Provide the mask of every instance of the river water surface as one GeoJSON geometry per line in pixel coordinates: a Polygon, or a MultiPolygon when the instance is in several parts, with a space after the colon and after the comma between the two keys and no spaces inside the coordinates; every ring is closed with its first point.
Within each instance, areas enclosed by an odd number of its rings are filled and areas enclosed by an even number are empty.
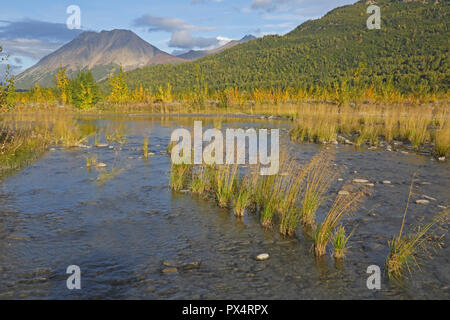
{"type": "MultiPolygon", "coordinates": [[[[450,167],[448,162],[441,163],[424,156],[394,152],[358,150],[351,146],[329,146],[336,151],[336,161],[344,179],[365,178],[375,184],[371,195],[357,212],[345,221],[356,227],[346,259],[340,263],[329,257],[318,261],[311,252],[312,241],[300,232],[298,237],[291,239],[281,237],[276,230],[262,229],[256,216],[248,216],[241,220],[235,219],[231,211],[218,208],[215,203],[184,193],[174,193],[169,190],[170,159],[166,152],[172,130],[180,127],[193,128],[193,118],[139,117],[106,117],[102,119],[84,119],[99,128],[114,127],[126,128],[126,142],[122,145],[116,142],[108,143],[115,148],[56,148],[26,168],[0,181],[0,299],[309,299],[448,299],[450,295],[450,277],[448,237],[444,238],[444,247],[433,254],[433,260],[424,260],[420,271],[416,271],[401,283],[390,281],[383,274],[381,291],[367,290],[367,266],[378,265],[384,270],[384,261],[388,253],[388,242],[399,230],[412,175],[418,172],[412,200],[420,199],[423,194],[438,199],[427,205],[410,204],[407,227],[430,218],[441,210],[438,205],[449,206],[450,167]],[[121,173],[102,184],[97,181],[101,170],[87,170],[85,156],[94,154],[110,168],[122,169],[121,173]],[[66,286],[66,267],[77,264],[81,269],[81,290],[68,290],[66,286]],[[142,156],[142,142],[145,135],[150,137],[149,150],[155,154],[146,161],[142,156]],[[255,255],[268,252],[271,259],[260,262],[255,260],[255,255]],[[177,268],[179,272],[169,273],[163,272],[168,266],[177,268]],[[382,180],[391,180],[391,185],[381,184],[382,180]]],[[[287,137],[290,122],[208,118],[204,122],[204,127],[220,124],[221,128],[281,128],[283,140],[292,154],[301,161],[309,159],[324,146],[289,143],[287,137]]],[[[335,183],[329,195],[335,195],[342,183],[335,183]]],[[[327,208],[323,206],[319,218],[327,208]]]]}

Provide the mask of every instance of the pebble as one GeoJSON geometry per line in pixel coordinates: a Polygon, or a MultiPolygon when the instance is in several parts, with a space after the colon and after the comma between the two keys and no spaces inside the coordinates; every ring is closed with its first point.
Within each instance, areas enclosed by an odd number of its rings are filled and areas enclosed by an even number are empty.
{"type": "Polygon", "coordinates": [[[98,148],[104,148],[108,147],[108,144],[102,143],[94,145],[98,148]]]}
{"type": "Polygon", "coordinates": [[[344,179],[340,178],[338,178],[339,183],[340,182],[344,181],[344,179]]]}
{"type": "Polygon", "coordinates": [[[387,180],[382,181],[383,184],[391,184],[391,181],[387,180]]]}
{"type": "Polygon", "coordinates": [[[363,179],[354,179],[353,182],[356,183],[367,183],[370,181],[363,179]]]}
{"type": "Polygon", "coordinates": [[[173,273],[177,273],[178,271],[179,270],[175,267],[169,267],[171,268],[166,268],[162,270],[162,273],[167,274],[173,273]]]}
{"type": "Polygon", "coordinates": [[[256,258],[257,261],[263,261],[269,259],[269,254],[265,253],[264,253],[257,255],[256,258]]]}
{"type": "Polygon", "coordinates": [[[97,165],[98,168],[104,168],[108,166],[105,164],[105,163],[99,162],[97,165]]]}
{"type": "Polygon", "coordinates": [[[429,204],[429,200],[421,199],[417,200],[416,199],[416,204],[420,204],[424,205],[429,204]]]}
{"type": "Polygon", "coordinates": [[[438,160],[441,161],[445,161],[446,159],[444,155],[443,157],[439,157],[438,160]]]}
{"type": "Polygon", "coordinates": [[[438,200],[434,198],[426,195],[422,195],[422,199],[423,198],[430,201],[436,201],[438,200]]]}
{"type": "Polygon", "coordinates": [[[369,187],[373,187],[376,186],[372,183],[368,183],[366,184],[365,185],[365,186],[369,187]]]}
{"type": "Polygon", "coordinates": [[[438,205],[438,208],[442,209],[446,209],[447,207],[442,205],[438,205]]]}
{"type": "Polygon", "coordinates": [[[342,190],[341,191],[340,190],[338,194],[341,195],[349,195],[350,193],[348,191],[342,190]]]}

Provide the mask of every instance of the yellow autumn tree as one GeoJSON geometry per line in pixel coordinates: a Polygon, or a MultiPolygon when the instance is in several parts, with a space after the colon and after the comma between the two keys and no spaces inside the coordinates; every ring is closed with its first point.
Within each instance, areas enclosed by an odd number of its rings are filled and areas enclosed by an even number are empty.
{"type": "Polygon", "coordinates": [[[131,95],[130,90],[127,84],[125,75],[121,66],[118,73],[116,74],[112,71],[109,78],[109,82],[111,87],[111,91],[108,100],[112,103],[118,103],[120,104],[129,101],[131,95]]]}
{"type": "Polygon", "coordinates": [[[71,101],[71,96],[69,88],[69,80],[67,76],[67,72],[66,68],[61,65],[56,75],[56,80],[57,88],[58,88],[61,101],[63,104],[70,103],[71,101]]]}

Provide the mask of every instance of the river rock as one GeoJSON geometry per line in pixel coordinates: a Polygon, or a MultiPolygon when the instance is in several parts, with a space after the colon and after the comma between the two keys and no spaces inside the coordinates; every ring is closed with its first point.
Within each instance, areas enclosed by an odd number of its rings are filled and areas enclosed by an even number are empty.
{"type": "Polygon", "coordinates": [[[264,261],[268,259],[269,259],[270,256],[268,255],[270,254],[264,253],[257,255],[256,258],[257,261],[264,261]]]}
{"type": "Polygon", "coordinates": [[[416,204],[420,204],[425,205],[429,204],[429,200],[423,199],[418,199],[420,200],[416,200],[416,204]]]}
{"type": "Polygon", "coordinates": [[[349,195],[350,193],[348,191],[342,190],[337,193],[340,195],[349,195]]]}
{"type": "Polygon", "coordinates": [[[366,184],[365,185],[365,186],[369,187],[373,187],[376,186],[372,183],[368,183],[366,184]]]}
{"type": "Polygon", "coordinates": [[[166,274],[177,273],[178,271],[179,270],[175,267],[169,267],[171,268],[166,268],[162,270],[162,273],[166,274]]]}
{"type": "Polygon", "coordinates": [[[434,198],[426,195],[422,195],[422,199],[423,198],[430,201],[436,201],[438,200],[434,198]]]}
{"type": "Polygon", "coordinates": [[[109,145],[105,143],[101,143],[94,145],[98,148],[107,148],[109,145]]]}
{"type": "Polygon", "coordinates": [[[439,157],[438,160],[441,161],[445,161],[446,159],[444,155],[443,157],[439,157]]]}
{"type": "Polygon", "coordinates": [[[353,182],[356,183],[369,183],[369,181],[365,179],[353,179],[353,182]]]}
{"type": "Polygon", "coordinates": [[[387,185],[391,184],[391,181],[387,180],[383,180],[385,181],[382,181],[382,183],[387,185]]]}
{"type": "Polygon", "coordinates": [[[106,168],[107,166],[105,163],[99,162],[97,165],[98,168],[106,168]]]}

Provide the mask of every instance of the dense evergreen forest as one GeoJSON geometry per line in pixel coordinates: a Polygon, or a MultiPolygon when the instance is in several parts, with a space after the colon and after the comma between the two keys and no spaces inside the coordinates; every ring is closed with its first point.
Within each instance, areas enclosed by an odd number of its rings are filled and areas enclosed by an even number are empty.
{"type": "MultiPolygon", "coordinates": [[[[384,0],[380,1],[360,1],[354,4],[334,9],[320,19],[305,22],[289,33],[283,36],[268,36],[242,44],[218,54],[195,61],[176,65],[157,65],[131,71],[127,73],[128,84],[132,89],[142,85],[153,90],[170,83],[174,90],[185,92],[192,90],[201,82],[210,89],[224,89],[234,87],[243,89],[266,88],[307,88],[312,86],[331,87],[344,83],[357,86],[392,86],[404,93],[414,92],[418,93],[447,92],[449,84],[448,31],[450,2],[431,0],[425,2],[421,1],[384,0]],[[370,15],[366,11],[370,3],[374,3],[381,8],[381,29],[369,30],[365,24],[370,15]]],[[[106,80],[102,84],[103,90],[109,86],[106,80]]]]}

